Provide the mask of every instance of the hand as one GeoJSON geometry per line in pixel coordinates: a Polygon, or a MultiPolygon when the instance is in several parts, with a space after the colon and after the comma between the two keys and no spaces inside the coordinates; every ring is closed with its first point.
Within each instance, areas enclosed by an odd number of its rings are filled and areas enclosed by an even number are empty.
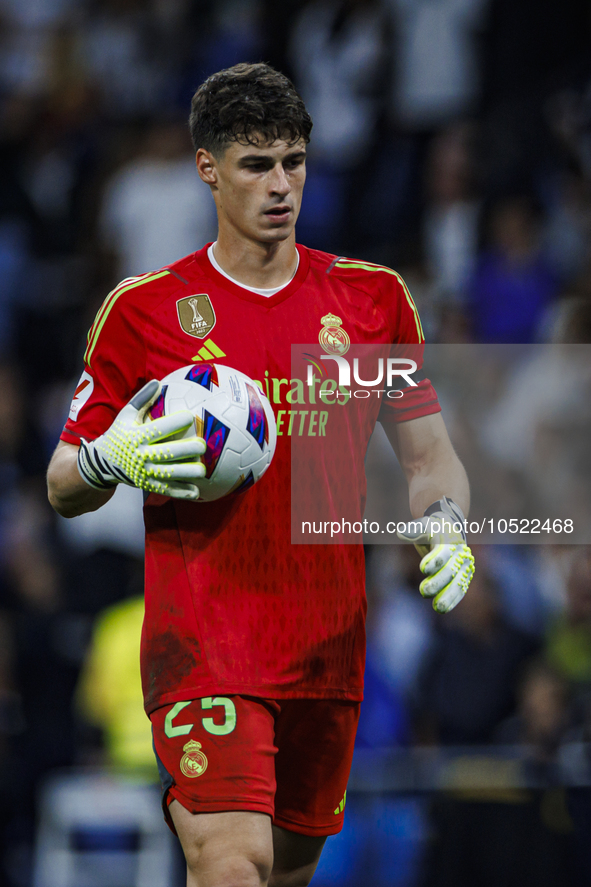
{"type": "Polygon", "coordinates": [[[98,490],[108,490],[120,482],[149,491],[179,499],[196,500],[200,494],[195,482],[205,475],[205,466],[198,458],[206,449],[204,439],[195,437],[174,441],[166,440],[192,427],[195,416],[187,409],[145,423],[146,414],[159,395],[161,388],[160,382],[154,379],[145,385],[119,413],[110,428],[92,443],[82,439],[78,455],[78,470],[87,484],[98,490]]]}
{"type": "Polygon", "coordinates": [[[420,592],[424,597],[433,598],[433,607],[437,612],[448,613],[460,602],[467,590],[474,572],[474,558],[466,542],[464,530],[464,516],[460,508],[449,497],[445,497],[430,507],[422,518],[407,522],[405,530],[399,530],[397,534],[401,540],[413,543],[421,556],[420,569],[428,578],[422,581],[419,587],[420,592]]]}

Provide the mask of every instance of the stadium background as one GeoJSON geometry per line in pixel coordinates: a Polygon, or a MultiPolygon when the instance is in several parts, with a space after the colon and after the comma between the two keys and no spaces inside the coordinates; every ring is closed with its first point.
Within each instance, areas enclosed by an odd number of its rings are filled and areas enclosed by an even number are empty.
{"type": "MultiPolygon", "coordinates": [[[[85,334],[103,297],[121,277],[152,269],[191,251],[214,236],[212,200],[196,179],[185,121],[191,93],[207,74],[240,61],[267,60],[293,77],[315,120],[298,240],[311,246],[394,266],[404,275],[419,306],[429,342],[590,342],[591,314],[591,4],[585,0],[320,0],[84,0],[0,0],[0,886],[43,887],[43,862],[34,862],[42,792],[52,774],[108,767],[149,775],[145,726],[137,705],[136,640],[141,611],[141,533],[135,492],[120,490],[110,515],[67,523],[57,519],[46,504],[44,475],[80,371],[85,334]]],[[[585,547],[509,546],[477,550],[478,570],[469,597],[451,617],[437,620],[418,595],[416,556],[403,548],[368,549],[369,640],[367,690],[344,835],[330,840],[314,884],[355,885],[575,887],[591,883],[587,826],[591,817],[586,741],[591,722],[591,553],[585,547]],[[510,767],[495,758],[506,745],[522,747],[510,767]],[[565,779],[565,749],[571,749],[569,779],[565,779]]],[[[93,846],[117,852],[125,848],[105,826],[93,846]]],[[[119,883],[105,868],[102,886],[119,883]]]]}

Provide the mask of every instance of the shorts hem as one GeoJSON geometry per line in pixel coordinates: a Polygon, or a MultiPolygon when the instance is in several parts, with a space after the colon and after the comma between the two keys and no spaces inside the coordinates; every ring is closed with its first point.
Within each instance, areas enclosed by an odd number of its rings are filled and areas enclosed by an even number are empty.
{"type": "Polygon", "coordinates": [[[278,816],[273,817],[273,824],[279,827],[292,832],[312,837],[326,837],[337,834],[343,829],[343,818],[334,824],[314,826],[308,825],[278,816]]]}
{"type": "Polygon", "coordinates": [[[248,812],[258,812],[266,814],[273,818],[274,814],[273,806],[260,801],[238,800],[232,800],[228,799],[220,800],[205,799],[201,801],[188,798],[175,784],[167,790],[165,802],[167,809],[171,799],[177,800],[191,814],[243,811],[248,812]]]}

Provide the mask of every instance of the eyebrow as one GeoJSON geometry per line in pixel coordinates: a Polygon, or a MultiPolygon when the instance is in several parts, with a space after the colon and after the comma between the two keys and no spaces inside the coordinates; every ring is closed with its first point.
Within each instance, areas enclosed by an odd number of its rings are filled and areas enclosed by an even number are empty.
{"type": "MultiPolygon", "coordinates": [[[[240,158],[239,162],[240,164],[252,162],[258,162],[265,161],[273,163],[276,161],[269,155],[261,154],[252,154],[250,155],[246,155],[240,158]]],[[[299,150],[285,155],[281,162],[285,162],[287,160],[292,160],[306,157],[306,151],[300,148],[299,150]]]]}

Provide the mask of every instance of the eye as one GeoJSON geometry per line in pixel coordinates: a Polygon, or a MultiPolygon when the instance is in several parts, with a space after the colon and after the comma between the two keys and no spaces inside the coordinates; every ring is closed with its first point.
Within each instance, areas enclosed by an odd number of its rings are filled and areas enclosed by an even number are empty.
{"type": "Polygon", "coordinates": [[[285,162],[285,166],[289,168],[294,169],[298,167],[303,165],[305,161],[305,156],[295,156],[297,157],[290,158],[285,162]]]}

